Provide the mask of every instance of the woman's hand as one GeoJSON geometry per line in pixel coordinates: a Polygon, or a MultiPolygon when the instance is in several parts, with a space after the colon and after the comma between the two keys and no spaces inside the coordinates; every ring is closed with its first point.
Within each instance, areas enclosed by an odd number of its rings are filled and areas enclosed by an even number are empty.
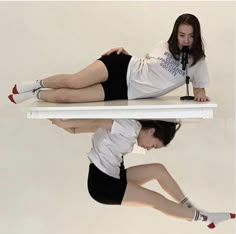
{"type": "Polygon", "coordinates": [[[128,52],[122,47],[117,47],[119,48],[113,48],[108,51],[101,56],[107,56],[111,54],[112,53],[116,52],[117,54],[124,53],[122,54],[127,54],[128,56],[128,52]]]}
{"type": "Polygon", "coordinates": [[[209,101],[209,99],[206,95],[205,93],[205,89],[203,88],[195,88],[193,89],[194,95],[194,100],[198,102],[204,102],[209,101]]]}

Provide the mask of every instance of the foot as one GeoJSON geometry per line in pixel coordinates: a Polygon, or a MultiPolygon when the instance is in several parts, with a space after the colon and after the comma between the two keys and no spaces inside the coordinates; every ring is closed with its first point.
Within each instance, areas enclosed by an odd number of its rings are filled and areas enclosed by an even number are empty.
{"type": "Polygon", "coordinates": [[[35,90],[37,91],[33,91],[17,94],[10,94],[8,97],[8,98],[12,103],[17,104],[21,103],[32,98],[37,98],[38,94],[38,92],[41,90],[35,90]]]}
{"type": "Polygon", "coordinates": [[[19,94],[31,91],[36,90],[43,87],[42,80],[38,80],[34,81],[24,82],[17,84],[16,83],[12,89],[12,93],[15,94],[19,94]]]}
{"type": "MultiPolygon", "coordinates": [[[[219,222],[222,222],[220,221],[216,222],[218,221],[215,221],[211,222],[208,226],[208,228],[213,229],[217,226],[219,222]]],[[[229,215],[229,219],[235,219],[235,215],[236,216],[234,213],[229,213],[231,214],[227,214],[229,215]]]]}

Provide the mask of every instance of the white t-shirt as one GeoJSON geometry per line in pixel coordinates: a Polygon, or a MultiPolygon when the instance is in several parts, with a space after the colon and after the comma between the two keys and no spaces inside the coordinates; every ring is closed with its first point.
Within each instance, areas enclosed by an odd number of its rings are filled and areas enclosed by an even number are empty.
{"type": "Polygon", "coordinates": [[[123,155],[130,153],[133,149],[133,147],[136,142],[139,133],[141,129],[141,125],[138,121],[134,120],[124,119],[113,120],[112,127],[110,131],[102,128],[98,129],[93,136],[92,141],[92,150],[88,153],[88,157],[96,166],[98,168],[106,174],[116,178],[120,178],[119,174],[120,172],[120,165],[123,160],[123,155]]]}
{"type": "MultiPolygon", "coordinates": [[[[167,42],[159,42],[146,56],[145,58],[132,57],[129,64],[127,72],[128,99],[147,98],[154,97],[158,97],[170,92],[186,83],[186,71],[182,71],[182,65],[180,61],[175,60],[169,50],[167,42]]],[[[188,76],[189,76],[194,88],[205,88],[208,84],[209,78],[206,64],[205,59],[202,59],[195,64],[193,67],[188,66],[193,62],[192,56],[189,55],[189,62],[187,66],[188,76]]]]}

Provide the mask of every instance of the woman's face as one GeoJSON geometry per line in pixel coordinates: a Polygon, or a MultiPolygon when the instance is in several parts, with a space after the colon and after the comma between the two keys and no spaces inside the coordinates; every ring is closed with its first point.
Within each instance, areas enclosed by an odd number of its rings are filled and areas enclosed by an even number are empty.
{"type": "Polygon", "coordinates": [[[164,146],[162,142],[157,138],[156,139],[153,135],[155,131],[154,127],[149,129],[141,129],[139,135],[137,139],[137,145],[148,150],[152,149],[153,148],[160,148],[164,146]]]}
{"type": "Polygon", "coordinates": [[[193,43],[194,37],[193,27],[191,25],[185,24],[180,24],[180,26],[179,26],[177,35],[178,41],[178,45],[180,50],[182,50],[183,45],[184,46],[188,46],[190,49],[193,43]]]}

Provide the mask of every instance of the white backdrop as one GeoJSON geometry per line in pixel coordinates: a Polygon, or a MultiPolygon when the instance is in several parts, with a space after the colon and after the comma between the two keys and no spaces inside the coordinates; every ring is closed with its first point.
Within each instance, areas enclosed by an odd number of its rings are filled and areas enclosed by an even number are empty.
{"type": "MultiPolygon", "coordinates": [[[[86,183],[88,167],[86,155],[90,148],[91,134],[71,135],[53,126],[47,120],[27,120],[23,108],[27,104],[14,105],[6,99],[14,83],[19,81],[40,79],[54,74],[75,72],[97,59],[100,55],[112,47],[123,46],[130,53],[136,56],[142,56],[158,41],[168,39],[175,20],[180,14],[188,12],[196,15],[201,22],[211,83],[207,91],[209,95],[218,105],[213,120],[186,121],[178,135],[171,145],[164,149],[150,151],[145,155],[130,155],[126,160],[127,165],[162,161],[175,177],[186,193],[198,207],[211,211],[235,211],[235,136],[234,132],[235,112],[234,76],[235,54],[235,2],[173,2],[0,2],[0,23],[1,35],[0,39],[1,81],[0,91],[1,95],[0,114],[1,139],[0,170],[0,234],[88,233],[115,234],[122,232],[131,234],[152,233],[200,233],[204,234],[210,232],[204,225],[177,220],[150,209],[116,207],[104,206],[92,200],[87,193],[86,183]]],[[[233,221],[219,226],[213,233],[220,233],[234,234],[233,221]]],[[[185,86],[170,95],[185,95],[185,86]]],[[[161,192],[159,186],[150,183],[151,188],[161,192]]]]}

